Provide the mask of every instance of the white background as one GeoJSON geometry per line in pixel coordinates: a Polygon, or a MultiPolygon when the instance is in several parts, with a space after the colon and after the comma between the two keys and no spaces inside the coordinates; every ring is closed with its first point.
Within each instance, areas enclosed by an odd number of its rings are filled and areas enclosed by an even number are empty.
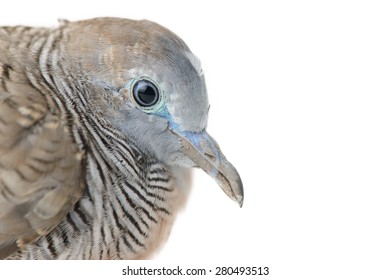
{"type": "MultiPolygon", "coordinates": [[[[187,206],[177,220],[168,243],[155,258],[157,263],[194,263],[212,265],[244,265],[269,266],[272,274],[267,279],[390,279],[390,205],[389,201],[390,173],[390,10],[384,1],[300,1],[115,1],[22,1],[12,0],[1,4],[0,25],[13,25],[18,24],[55,26],[58,18],[74,20],[100,16],[113,16],[137,19],[150,19],[167,27],[183,38],[197,56],[201,59],[207,82],[211,106],[208,131],[219,143],[226,156],[239,169],[245,188],[244,207],[240,209],[228,199],[213,181],[200,171],[195,172],[194,186],[187,206]]],[[[229,279],[241,279],[232,275],[229,279]]]]}

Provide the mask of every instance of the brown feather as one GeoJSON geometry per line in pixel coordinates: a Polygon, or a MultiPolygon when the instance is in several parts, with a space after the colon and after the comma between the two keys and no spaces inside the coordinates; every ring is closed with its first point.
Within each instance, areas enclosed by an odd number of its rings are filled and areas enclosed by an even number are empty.
{"type": "MultiPolygon", "coordinates": [[[[0,258],[8,255],[22,246],[36,239],[41,235],[46,233],[56,226],[80,197],[84,189],[81,163],[83,159],[83,152],[71,139],[65,122],[59,116],[58,111],[53,108],[49,111],[45,97],[27,82],[25,75],[21,71],[21,63],[15,55],[12,63],[0,49],[0,258]]],[[[5,44],[0,35],[0,47],[5,44]]]]}

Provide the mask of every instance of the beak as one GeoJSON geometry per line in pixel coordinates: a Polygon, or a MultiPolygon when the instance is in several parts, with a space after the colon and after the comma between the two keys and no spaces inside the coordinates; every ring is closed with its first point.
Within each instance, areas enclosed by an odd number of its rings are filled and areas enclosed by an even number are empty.
{"type": "Polygon", "coordinates": [[[181,151],[195,163],[197,168],[199,167],[215,180],[224,192],[234,201],[238,203],[240,207],[242,207],[244,194],[242,182],[238,173],[234,166],[225,158],[216,142],[206,131],[198,133],[185,131],[175,132],[175,134],[179,137],[181,144],[181,151]]]}

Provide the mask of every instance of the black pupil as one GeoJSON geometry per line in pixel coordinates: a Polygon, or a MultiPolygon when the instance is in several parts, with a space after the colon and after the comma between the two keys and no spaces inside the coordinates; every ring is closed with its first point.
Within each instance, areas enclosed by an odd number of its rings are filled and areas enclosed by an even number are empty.
{"type": "Polygon", "coordinates": [[[157,103],[158,99],[158,91],[155,85],[149,81],[146,80],[142,80],[137,82],[134,86],[134,90],[133,91],[135,99],[139,105],[144,106],[151,106],[157,103]]]}

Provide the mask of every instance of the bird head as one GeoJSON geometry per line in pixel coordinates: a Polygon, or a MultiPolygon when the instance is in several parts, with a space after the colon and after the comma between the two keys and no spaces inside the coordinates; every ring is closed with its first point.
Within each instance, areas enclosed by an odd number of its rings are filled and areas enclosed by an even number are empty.
{"type": "MultiPolygon", "coordinates": [[[[154,157],[168,166],[185,167],[199,167],[214,179],[228,196],[241,206],[243,202],[243,188],[239,174],[232,164],[226,159],[217,143],[206,131],[209,107],[205,78],[199,61],[182,40],[164,27],[148,21],[135,21],[120,19],[104,18],[65,24],[67,30],[67,50],[74,59],[73,64],[82,66],[81,72],[87,76],[93,91],[112,99],[109,103],[115,104],[107,114],[111,121],[126,137],[133,144],[149,156],[154,157]]],[[[101,97],[92,97],[97,100],[101,97]]]]}

